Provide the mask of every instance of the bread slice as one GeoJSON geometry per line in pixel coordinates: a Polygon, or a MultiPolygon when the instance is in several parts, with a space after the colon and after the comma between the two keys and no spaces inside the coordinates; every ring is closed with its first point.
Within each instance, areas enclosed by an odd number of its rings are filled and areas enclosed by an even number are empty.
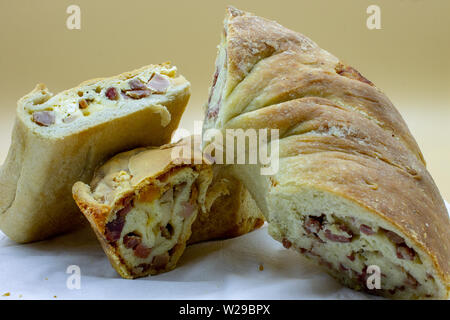
{"type": "Polygon", "coordinates": [[[167,145],[157,148],[141,148],[119,154],[111,159],[98,169],[90,186],[78,181],[73,188],[73,195],[79,207],[90,223],[113,267],[123,278],[133,278],[156,274],[173,269],[182,254],[191,235],[191,226],[194,233],[190,243],[225,237],[235,236],[252,230],[262,225],[261,215],[248,193],[234,197],[230,197],[242,192],[242,184],[225,180],[226,173],[213,174],[212,161],[203,158],[199,148],[188,137],[175,144],[167,145]],[[239,213],[223,210],[213,212],[214,203],[219,201],[229,209],[234,210],[239,213]],[[185,147],[193,149],[190,155],[178,151],[185,147]],[[200,223],[194,223],[198,215],[200,223]],[[252,209],[256,212],[247,211],[252,209]]]}
{"type": "MultiPolygon", "coordinates": [[[[276,23],[233,8],[228,8],[204,125],[204,132],[209,129],[259,129],[266,128],[278,130],[279,139],[270,141],[269,148],[279,144],[279,170],[271,176],[261,175],[261,165],[232,165],[234,176],[242,181],[250,192],[269,223],[269,233],[286,247],[298,251],[349,287],[392,298],[406,299],[425,298],[447,298],[450,284],[450,222],[443,200],[426,167],[419,148],[401,116],[386,96],[372,83],[351,67],[321,48],[311,40],[276,23]],[[380,272],[381,286],[377,288],[376,266],[380,272]]],[[[213,142],[205,139],[204,144],[209,151],[213,142]]]]}
{"type": "Polygon", "coordinates": [[[98,164],[117,153],[139,147],[151,145],[158,146],[169,142],[172,133],[177,127],[190,95],[190,84],[183,77],[176,74],[176,68],[167,63],[159,65],[151,65],[113,77],[87,81],[74,88],[54,95],[42,84],[18,101],[17,112],[10,149],[5,163],[0,170],[0,229],[16,242],[29,242],[43,239],[72,229],[84,221],[71,196],[71,188],[76,181],[90,181],[94,171],[98,164]]]}

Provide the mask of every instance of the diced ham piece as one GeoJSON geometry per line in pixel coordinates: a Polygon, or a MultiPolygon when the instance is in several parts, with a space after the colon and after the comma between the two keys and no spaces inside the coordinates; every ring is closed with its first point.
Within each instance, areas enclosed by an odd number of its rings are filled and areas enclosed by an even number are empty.
{"type": "Polygon", "coordinates": [[[375,234],[375,233],[370,226],[364,225],[366,224],[361,224],[360,227],[360,231],[365,234],[367,235],[371,235],[375,234]]]}
{"type": "Polygon", "coordinates": [[[142,240],[139,236],[131,234],[127,234],[129,235],[125,235],[123,239],[124,246],[129,249],[133,249],[138,245],[140,244],[142,240]]]}
{"type": "Polygon", "coordinates": [[[152,267],[156,269],[161,269],[165,268],[165,267],[169,261],[169,255],[166,251],[166,253],[159,255],[155,256],[152,261],[152,267]]]}
{"type": "Polygon", "coordinates": [[[152,248],[148,248],[148,247],[141,243],[139,243],[134,249],[134,255],[140,258],[144,258],[143,259],[147,258],[150,254],[152,250],[152,248]]]}
{"type": "Polygon", "coordinates": [[[184,202],[182,205],[182,209],[180,213],[178,214],[184,218],[188,218],[194,213],[195,209],[195,205],[194,205],[189,202],[184,202]]]}
{"type": "Polygon", "coordinates": [[[404,239],[398,235],[394,232],[387,230],[384,229],[385,234],[392,242],[396,244],[400,244],[404,243],[404,239]]]}
{"type": "Polygon", "coordinates": [[[141,81],[138,79],[137,78],[130,80],[128,83],[130,87],[131,90],[144,90],[148,89],[146,85],[141,81]]]}
{"type": "Polygon", "coordinates": [[[342,224],[338,224],[338,228],[343,231],[351,235],[352,235],[352,233],[348,226],[344,224],[340,223],[342,224]]]}
{"type": "Polygon", "coordinates": [[[147,84],[148,88],[154,92],[155,93],[165,93],[170,85],[170,81],[166,78],[156,73],[147,84]]]}
{"type": "Polygon", "coordinates": [[[351,242],[353,236],[350,231],[344,231],[348,234],[346,235],[340,235],[334,234],[328,229],[326,229],[325,232],[325,237],[329,240],[336,242],[345,243],[351,242]]]}
{"type": "Polygon", "coordinates": [[[319,218],[309,216],[305,219],[304,223],[304,227],[307,232],[308,233],[313,234],[317,234],[320,230],[322,226],[320,221],[319,218]]]}
{"type": "Polygon", "coordinates": [[[282,243],[285,248],[288,249],[292,246],[292,243],[288,240],[285,238],[283,238],[282,243]]]}
{"type": "Polygon", "coordinates": [[[129,203],[125,205],[125,207],[116,213],[116,219],[106,224],[105,229],[105,236],[109,242],[117,241],[120,237],[123,227],[125,223],[125,217],[128,212],[132,209],[132,202],[130,201],[129,203]]]}
{"type": "Polygon", "coordinates": [[[405,244],[401,244],[397,246],[396,253],[398,258],[401,259],[408,260],[412,261],[414,259],[415,255],[415,251],[411,248],[409,247],[405,244]]]}
{"type": "Polygon", "coordinates": [[[37,111],[33,113],[33,121],[37,124],[41,126],[49,126],[55,123],[55,113],[52,111],[37,111]]]}
{"type": "Polygon", "coordinates": [[[351,254],[346,257],[351,261],[355,261],[355,255],[353,251],[351,254]]]}
{"type": "Polygon", "coordinates": [[[110,100],[117,100],[119,99],[119,95],[117,89],[113,87],[111,87],[107,89],[105,93],[106,97],[110,100]]]}
{"type": "Polygon", "coordinates": [[[122,217],[118,217],[118,218],[107,224],[106,227],[105,235],[108,241],[113,242],[113,241],[117,241],[120,237],[125,221],[126,220],[122,217]]]}

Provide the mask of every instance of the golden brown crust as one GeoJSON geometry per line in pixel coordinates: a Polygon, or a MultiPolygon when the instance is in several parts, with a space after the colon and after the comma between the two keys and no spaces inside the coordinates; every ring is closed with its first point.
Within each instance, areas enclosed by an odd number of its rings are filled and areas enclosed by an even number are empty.
{"type": "Polygon", "coordinates": [[[227,12],[225,38],[221,46],[226,46],[227,58],[226,82],[217,116],[206,122],[206,128],[280,128],[280,171],[272,180],[272,187],[302,184],[310,185],[350,199],[396,227],[429,256],[443,282],[448,288],[450,281],[450,222],[442,197],[427,170],[420,150],[402,117],[385,95],[355,69],[343,63],[302,35],[287,29],[276,23],[230,7],[227,12]]]}
{"type": "MultiPolygon", "coordinates": [[[[408,129],[406,124],[399,113],[384,94],[352,67],[346,66],[336,58],[306,37],[283,27],[275,22],[246,13],[242,13],[236,16],[231,15],[228,19],[227,44],[227,59],[228,73],[227,82],[230,87],[230,97],[234,112],[223,116],[226,121],[246,110],[249,102],[262,103],[258,101],[252,101],[252,97],[257,97],[261,94],[260,90],[267,92],[268,97],[262,96],[264,103],[271,104],[306,96],[322,96],[339,102],[343,105],[351,107],[362,113],[367,113],[367,117],[376,119],[383,128],[390,131],[405,142],[410,149],[414,153],[423,161],[423,157],[417,144],[408,129]],[[231,92],[239,82],[239,95],[231,92]],[[259,79],[258,84],[251,80],[248,76],[259,79]],[[241,82],[246,77],[245,82],[241,82]]],[[[237,9],[228,9],[233,12],[237,9]]]]}

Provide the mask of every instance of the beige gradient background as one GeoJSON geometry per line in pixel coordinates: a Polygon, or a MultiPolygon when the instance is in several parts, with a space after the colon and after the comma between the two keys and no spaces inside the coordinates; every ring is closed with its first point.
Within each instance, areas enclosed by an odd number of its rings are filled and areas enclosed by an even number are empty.
{"type": "Polygon", "coordinates": [[[357,69],[386,93],[401,112],[422,149],[431,172],[444,197],[450,199],[450,1],[446,0],[289,0],[264,1],[260,0],[232,1],[210,0],[172,1],[130,0],[126,1],[98,0],[0,0],[0,89],[0,164],[7,154],[17,99],[32,89],[37,82],[44,82],[54,93],[71,87],[89,78],[113,75],[151,63],[171,61],[192,84],[192,97],[181,126],[192,131],[194,120],[202,120],[203,104],[207,97],[225,8],[227,4],[276,20],[285,26],[309,36],[320,45],[357,69]],[[367,30],[366,25],[366,9],[371,3],[381,6],[382,30],[367,30]],[[66,7],[74,3],[81,7],[81,30],[67,30],[66,25],[66,7]]]}

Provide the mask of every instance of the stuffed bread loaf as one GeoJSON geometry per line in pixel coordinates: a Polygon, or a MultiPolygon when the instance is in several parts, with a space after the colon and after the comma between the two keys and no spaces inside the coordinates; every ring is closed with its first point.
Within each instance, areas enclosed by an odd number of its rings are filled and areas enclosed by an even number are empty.
{"type": "MultiPolygon", "coordinates": [[[[270,143],[279,143],[279,170],[272,176],[262,176],[258,165],[233,165],[235,176],[242,180],[254,198],[269,224],[269,233],[286,247],[301,252],[347,286],[392,298],[447,298],[450,281],[450,222],[443,200],[426,167],[420,149],[399,113],[385,95],[377,87],[358,72],[318,46],[311,40],[276,23],[233,8],[228,8],[204,123],[204,132],[209,129],[252,129],[267,128],[279,130],[279,139],[270,143]],[[381,288],[369,290],[367,268],[374,265],[381,270],[381,288]]],[[[205,140],[204,145],[210,149],[212,141],[205,140]]]]}
{"type": "Polygon", "coordinates": [[[247,233],[264,225],[264,218],[251,195],[240,180],[234,177],[229,167],[217,165],[213,165],[213,179],[208,189],[204,207],[201,207],[198,215],[192,226],[192,234],[187,244],[192,244],[205,241],[233,238],[247,233]]]}
{"type": "Polygon", "coordinates": [[[176,68],[167,63],[159,65],[150,65],[140,69],[109,78],[89,80],[72,89],[53,95],[43,84],[37,85],[35,89],[18,101],[16,120],[13,131],[11,146],[5,163],[0,170],[0,229],[16,242],[27,242],[39,240],[72,229],[84,221],[71,196],[71,188],[76,181],[90,181],[93,173],[98,164],[117,153],[139,147],[151,145],[158,146],[169,142],[172,133],[177,127],[190,95],[190,84],[183,77],[176,74],[176,68]]]}
{"type": "Polygon", "coordinates": [[[227,173],[213,172],[212,162],[203,158],[199,148],[191,144],[190,138],[186,138],[175,144],[167,145],[157,148],[141,148],[119,154],[111,159],[98,169],[90,186],[78,181],[73,188],[73,195],[79,207],[90,223],[113,267],[124,278],[133,278],[156,274],[174,269],[191,236],[191,226],[193,235],[190,243],[235,236],[248,232],[262,225],[263,219],[253,200],[247,192],[242,195],[242,184],[236,181],[227,179],[227,173]],[[193,148],[190,155],[174,149],[183,147],[193,148]],[[218,201],[225,208],[215,211],[214,205],[218,201]]]}

